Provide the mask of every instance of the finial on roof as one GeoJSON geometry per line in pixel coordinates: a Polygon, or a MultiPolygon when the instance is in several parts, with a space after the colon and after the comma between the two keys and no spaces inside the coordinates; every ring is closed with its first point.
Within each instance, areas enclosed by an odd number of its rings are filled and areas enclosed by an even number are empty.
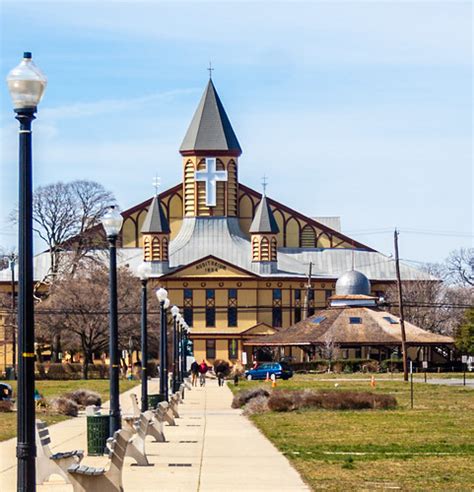
{"type": "Polygon", "coordinates": [[[212,64],[210,60],[209,62],[209,67],[207,69],[209,72],[209,79],[212,79],[212,71],[214,71],[214,68],[212,68],[212,64]]]}
{"type": "Polygon", "coordinates": [[[268,181],[266,176],[264,173],[264,176],[262,178],[262,184],[263,192],[263,196],[266,196],[266,189],[268,185],[268,181]]]}
{"type": "Polygon", "coordinates": [[[159,195],[158,194],[159,187],[161,186],[161,179],[158,175],[154,175],[156,176],[153,179],[153,185],[155,189],[155,196],[159,195]]]}

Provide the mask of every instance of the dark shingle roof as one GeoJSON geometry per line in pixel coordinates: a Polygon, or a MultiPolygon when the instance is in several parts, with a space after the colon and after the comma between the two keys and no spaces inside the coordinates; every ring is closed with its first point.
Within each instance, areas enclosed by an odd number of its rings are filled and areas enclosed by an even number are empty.
{"type": "Polygon", "coordinates": [[[141,230],[142,233],[170,233],[168,221],[163,211],[159,198],[156,195],[153,199],[149,208],[141,230]]]}
{"type": "Polygon", "coordinates": [[[222,151],[240,155],[242,152],[240,145],[212,81],[210,79],[186,134],[180,148],[181,153],[196,151],[222,151]]]}
{"type": "Polygon", "coordinates": [[[250,233],[272,233],[277,234],[279,231],[279,229],[275,219],[272,211],[268,203],[265,195],[263,195],[255,213],[255,215],[249,230],[250,233]]]}

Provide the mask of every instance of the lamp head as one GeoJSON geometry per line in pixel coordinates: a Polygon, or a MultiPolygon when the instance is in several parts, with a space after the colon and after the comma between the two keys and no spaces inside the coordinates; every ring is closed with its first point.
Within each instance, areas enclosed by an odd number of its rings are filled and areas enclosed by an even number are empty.
{"type": "Polygon", "coordinates": [[[177,306],[173,305],[171,308],[171,312],[172,316],[177,317],[179,314],[179,308],[177,306]]]}
{"type": "Polygon", "coordinates": [[[160,303],[165,301],[165,298],[166,300],[168,296],[168,292],[164,288],[160,288],[156,291],[156,295],[160,303]]]}
{"type": "Polygon", "coordinates": [[[166,298],[164,301],[163,307],[165,308],[163,309],[168,309],[170,305],[170,301],[169,298],[166,298]]]}
{"type": "Polygon", "coordinates": [[[111,206],[106,214],[102,217],[101,221],[107,236],[108,237],[117,237],[122,227],[123,221],[123,217],[119,212],[116,206],[111,206]]]}
{"type": "Polygon", "coordinates": [[[36,66],[32,60],[32,56],[31,52],[25,52],[23,59],[20,64],[11,70],[6,78],[8,87],[13,103],[14,109],[36,108],[41,100],[47,84],[47,79],[40,69],[36,66]]]}
{"type": "Polygon", "coordinates": [[[139,276],[140,280],[145,281],[151,276],[152,271],[151,264],[150,262],[145,262],[144,260],[139,266],[137,270],[138,278],[139,276]]]}

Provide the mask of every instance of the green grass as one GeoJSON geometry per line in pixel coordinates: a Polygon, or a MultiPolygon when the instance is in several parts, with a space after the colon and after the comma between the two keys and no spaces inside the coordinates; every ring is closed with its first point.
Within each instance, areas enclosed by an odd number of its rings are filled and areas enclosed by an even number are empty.
{"type": "MultiPolygon", "coordinates": [[[[36,381],[36,387],[41,394],[46,398],[53,398],[77,389],[84,388],[98,392],[101,396],[103,403],[109,399],[109,380],[65,380],[63,381],[36,381]]],[[[16,412],[11,413],[0,413],[0,441],[6,440],[16,436],[16,412]]],[[[71,418],[63,415],[55,415],[39,410],[37,412],[37,417],[43,419],[50,425],[71,418]]],[[[120,391],[124,392],[138,385],[139,381],[120,380],[120,391]]],[[[7,381],[13,388],[15,397],[16,393],[17,381],[7,381]]]]}
{"type": "MultiPolygon", "coordinates": [[[[294,389],[357,390],[391,394],[396,397],[399,404],[396,410],[331,411],[321,410],[305,410],[288,413],[269,413],[250,417],[262,431],[293,463],[314,490],[357,490],[397,488],[404,490],[473,490],[474,480],[474,391],[460,386],[453,387],[420,383],[414,385],[414,409],[410,409],[410,384],[377,377],[376,389],[372,389],[367,381],[359,381],[361,375],[344,375],[350,381],[340,381],[336,389],[333,381],[320,381],[328,375],[298,375],[289,381],[278,381],[278,388],[294,389]]],[[[269,384],[245,381],[233,390],[269,384]]]]}

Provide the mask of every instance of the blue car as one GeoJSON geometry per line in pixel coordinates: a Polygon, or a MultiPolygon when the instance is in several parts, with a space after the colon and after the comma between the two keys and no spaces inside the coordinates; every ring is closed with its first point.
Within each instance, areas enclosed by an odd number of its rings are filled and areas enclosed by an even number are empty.
{"type": "Polygon", "coordinates": [[[275,376],[275,378],[280,378],[286,380],[293,376],[293,371],[286,363],[282,362],[262,362],[255,368],[245,371],[245,377],[249,380],[262,380],[266,379],[268,373],[268,377],[275,376]]]}

